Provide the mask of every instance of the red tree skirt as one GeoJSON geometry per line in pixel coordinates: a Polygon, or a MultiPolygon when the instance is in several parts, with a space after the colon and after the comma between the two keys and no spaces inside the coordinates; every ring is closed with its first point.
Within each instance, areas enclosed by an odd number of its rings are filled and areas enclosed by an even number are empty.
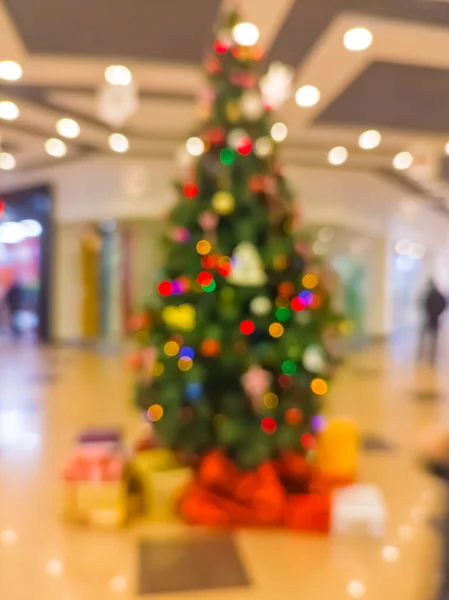
{"type": "Polygon", "coordinates": [[[217,527],[265,527],[284,526],[294,530],[324,533],[328,533],[330,526],[331,498],[332,490],[338,485],[352,483],[352,481],[338,482],[325,480],[312,469],[303,457],[287,453],[279,462],[262,464],[255,472],[242,472],[219,451],[214,451],[204,458],[200,466],[195,483],[186,490],[181,505],[182,516],[190,523],[217,527]]]}

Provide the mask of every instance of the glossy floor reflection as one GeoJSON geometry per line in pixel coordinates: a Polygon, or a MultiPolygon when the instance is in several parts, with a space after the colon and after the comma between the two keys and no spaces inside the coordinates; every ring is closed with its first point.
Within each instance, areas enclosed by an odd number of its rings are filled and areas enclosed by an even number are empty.
{"type": "MultiPolygon", "coordinates": [[[[0,591],[4,600],[105,600],[111,598],[136,600],[142,580],[151,588],[149,576],[138,572],[142,550],[148,540],[183,540],[183,544],[167,544],[166,548],[177,548],[176,557],[166,551],[150,553],[172,577],[167,561],[190,569],[179,561],[180,548],[201,532],[175,525],[152,527],[139,525],[121,531],[105,532],[67,526],[58,519],[59,470],[76,434],[85,426],[122,424],[131,441],[140,423],[130,404],[131,377],[119,357],[97,355],[73,349],[38,349],[0,345],[0,591]]],[[[378,346],[353,355],[340,373],[327,402],[328,413],[355,416],[366,434],[360,479],[380,485],[386,496],[390,517],[388,538],[381,542],[362,537],[357,539],[314,538],[283,532],[242,531],[235,535],[235,545],[250,583],[250,587],[152,595],[167,600],[264,600],[302,598],[309,600],[341,600],[352,597],[372,599],[427,600],[436,576],[438,529],[432,522],[442,500],[442,486],[420,470],[413,452],[416,437],[423,427],[437,418],[449,421],[449,353],[437,373],[425,365],[414,366],[411,344],[406,339],[390,349],[378,346]]]]}

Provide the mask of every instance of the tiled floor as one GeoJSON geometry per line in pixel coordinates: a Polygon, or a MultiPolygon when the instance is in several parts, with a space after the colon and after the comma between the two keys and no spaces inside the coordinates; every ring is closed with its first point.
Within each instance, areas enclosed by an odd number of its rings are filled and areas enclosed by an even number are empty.
{"type": "Polygon", "coordinates": [[[210,585],[221,580],[220,589],[155,595],[150,598],[205,600],[341,600],[348,598],[347,587],[352,580],[363,582],[366,599],[427,600],[435,578],[438,530],[430,521],[441,503],[442,490],[439,484],[420,470],[414,455],[415,438],[422,428],[437,417],[445,419],[449,412],[449,356],[438,373],[425,366],[414,367],[408,340],[388,350],[379,346],[356,354],[341,371],[329,397],[327,413],[355,416],[366,435],[361,467],[361,481],[378,483],[386,495],[390,518],[388,537],[382,542],[363,537],[355,539],[309,537],[280,531],[242,531],[224,542],[223,565],[217,557],[212,561],[207,548],[196,540],[207,533],[178,526],[136,526],[112,533],[65,526],[58,517],[58,473],[77,431],[87,425],[122,424],[131,441],[140,424],[130,405],[131,376],[123,369],[120,357],[100,356],[77,350],[0,346],[0,597],[5,600],[105,600],[111,598],[135,600],[142,585],[157,592],[164,587],[160,577],[178,577],[192,588],[191,569],[200,579],[202,570],[210,585]],[[222,573],[214,579],[213,570],[229,569],[230,577],[243,584],[236,588],[223,587],[222,573]],[[382,558],[385,545],[392,545],[399,550],[399,560],[392,564],[382,558]],[[142,574],[139,564],[149,570],[142,574]]]}

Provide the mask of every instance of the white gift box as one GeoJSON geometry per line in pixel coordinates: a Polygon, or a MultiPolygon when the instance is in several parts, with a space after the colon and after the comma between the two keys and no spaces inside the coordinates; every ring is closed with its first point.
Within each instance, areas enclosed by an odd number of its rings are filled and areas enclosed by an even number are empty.
{"type": "Polygon", "coordinates": [[[335,491],[331,511],[331,532],[336,535],[360,533],[363,532],[374,537],[380,538],[384,536],[386,532],[387,520],[387,512],[382,492],[377,486],[357,484],[351,486],[345,487],[335,491]]]}

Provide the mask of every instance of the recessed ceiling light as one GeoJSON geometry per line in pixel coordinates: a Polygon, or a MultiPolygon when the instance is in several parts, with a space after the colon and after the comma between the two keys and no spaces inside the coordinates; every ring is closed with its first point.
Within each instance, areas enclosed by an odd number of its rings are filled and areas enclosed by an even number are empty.
{"type": "Polygon", "coordinates": [[[77,121],[73,119],[69,118],[63,118],[58,121],[56,125],[56,129],[59,134],[64,137],[71,138],[75,138],[79,136],[80,132],[80,127],[77,121]]]}
{"type": "Polygon", "coordinates": [[[197,137],[192,137],[187,140],[186,145],[187,152],[192,156],[199,156],[203,153],[205,149],[205,145],[202,139],[197,137]]]}
{"type": "Polygon", "coordinates": [[[241,22],[234,26],[232,33],[232,37],[235,42],[240,45],[245,46],[251,46],[257,43],[259,39],[259,32],[258,28],[254,24],[246,22],[241,22]]]}
{"type": "Polygon", "coordinates": [[[5,152],[1,152],[0,155],[0,169],[5,170],[12,170],[15,168],[16,164],[16,159],[9,153],[5,152]]]}
{"type": "Polygon", "coordinates": [[[109,582],[109,586],[112,592],[118,593],[122,592],[126,589],[127,585],[127,581],[125,577],[121,575],[120,575],[113,577],[109,582]]]}
{"type": "Polygon", "coordinates": [[[2,544],[7,545],[12,545],[16,543],[17,539],[17,535],[15,531],[10,529],[8,530],[3,530],[0,535],[0,540],[2,544]]]}
{"type": "Polygon", "coordinates": [[[46,563],[45,568],[46,573],[51,576],[56,577],[60,576],[61,575],[63,571],[63,567],[61,563],[59,561],[55,560],[51,560],[46,563]]]}
{"type": "Polygon", "coordinates": [[[399,557],[399,551],[397,547],[390,545],[386,545],[382,550],[382,557],[386,562],[390,563],[394,563],[398,561],[399,557]]]}
{"type": "Polygon", "coordinates": [[[363,149],[369,150],[378,147],[381,141],[381,135],[379,131],[375,130],[369,130],[362,133],[359,137],[359,146],[363,149]]]}
{"type": "Polygon", "coordinates": [[[393,160],[393,167],[399,170],[404,170],[409,168],[413,163],[413,155],[409,152],[405,151],[399,153],[395,156],[393,160]]]}
{"type": "Polygon", "coordinates": [[[62,157],[66,154],[67,150],[66,144],[63,141],[56,138],[49,138],[45,143],[45,148],[47,152],[50,156],[57,157],[57,158],[62,157]]]}
{"type": "Polygon", "coordinates": [[[346,161],[348,156],[348,152],[346,148],[342,146],[338,146],[331,149],[328,154],[328,160],[330,164],[335,165],[341,165],[346,161]]]}
{"type": "Polygon", "coordinates": [[[122,65],[111,65],[106,68],[105,73],[105,78],[108,83],[112,85],[116,85],[125,86],[129,85],[132,81],[132,74],[130,70],[126,67],[122,65]]]}
{"type": "Polygon", "coordinates": [[[318,88],[312,85],[305,85],[300,87],[297,91],[295,95],[295,99],[298,106],[303,107],[311,107],[315,105],[319,102],[320,98],[320,92],[318,88]]]}
{"type": "Polygon", "coordinates": [[[281,142],[285,140],[287,136],[288,132],[287,126],[283,123],[281,122],[277,122],[272,126],[270,131],[272,139],[277,142],[281,142]]]}
{"type": "Polygon", "coordinates": [[[348,583],[347,588],[347,593],[349,597],[354,598],[360,598],[364,597],[366,591],[365,586],[362,582],[358,581],[352,581],[348,583]]]}
{"type": "Polygon", "coordinates": [[[358,28],[353,28],[347,31],[344,36],[344,45],[348,50],[353,51],[362,51],[368,48],[372,44],[373,38],[372,33],[368,29],[361,27],[356,27],[358,28]]]}
{"type": "Polygon", "coordinates": [[[109,145],[112,150],[118,153],[122,153],[126,152],[129,148],[129,142],[127,137],[122,134],[115,133],[110,135],[109,140],[109,145]]]}
{"type": "Polygon", "coordinates": [[[446,155],[449,155],[449,140],[445,145],[445,146],[444,150],[446,155]]]}
{"type": "Polygon", "coordinates": [[[7,120],[14,120],[18,118],[19,114],[19,110],[17,106],[14,102],[8,101],[0,101],[0,118],[7,120]]]}
{"type": "Polygon", "coordinates": [[[23,75],[23,71],[21,67],[17,62],[13,61],[0,61],[0,78],[9,81],[16,81],[20,79],[23,75]]]}

